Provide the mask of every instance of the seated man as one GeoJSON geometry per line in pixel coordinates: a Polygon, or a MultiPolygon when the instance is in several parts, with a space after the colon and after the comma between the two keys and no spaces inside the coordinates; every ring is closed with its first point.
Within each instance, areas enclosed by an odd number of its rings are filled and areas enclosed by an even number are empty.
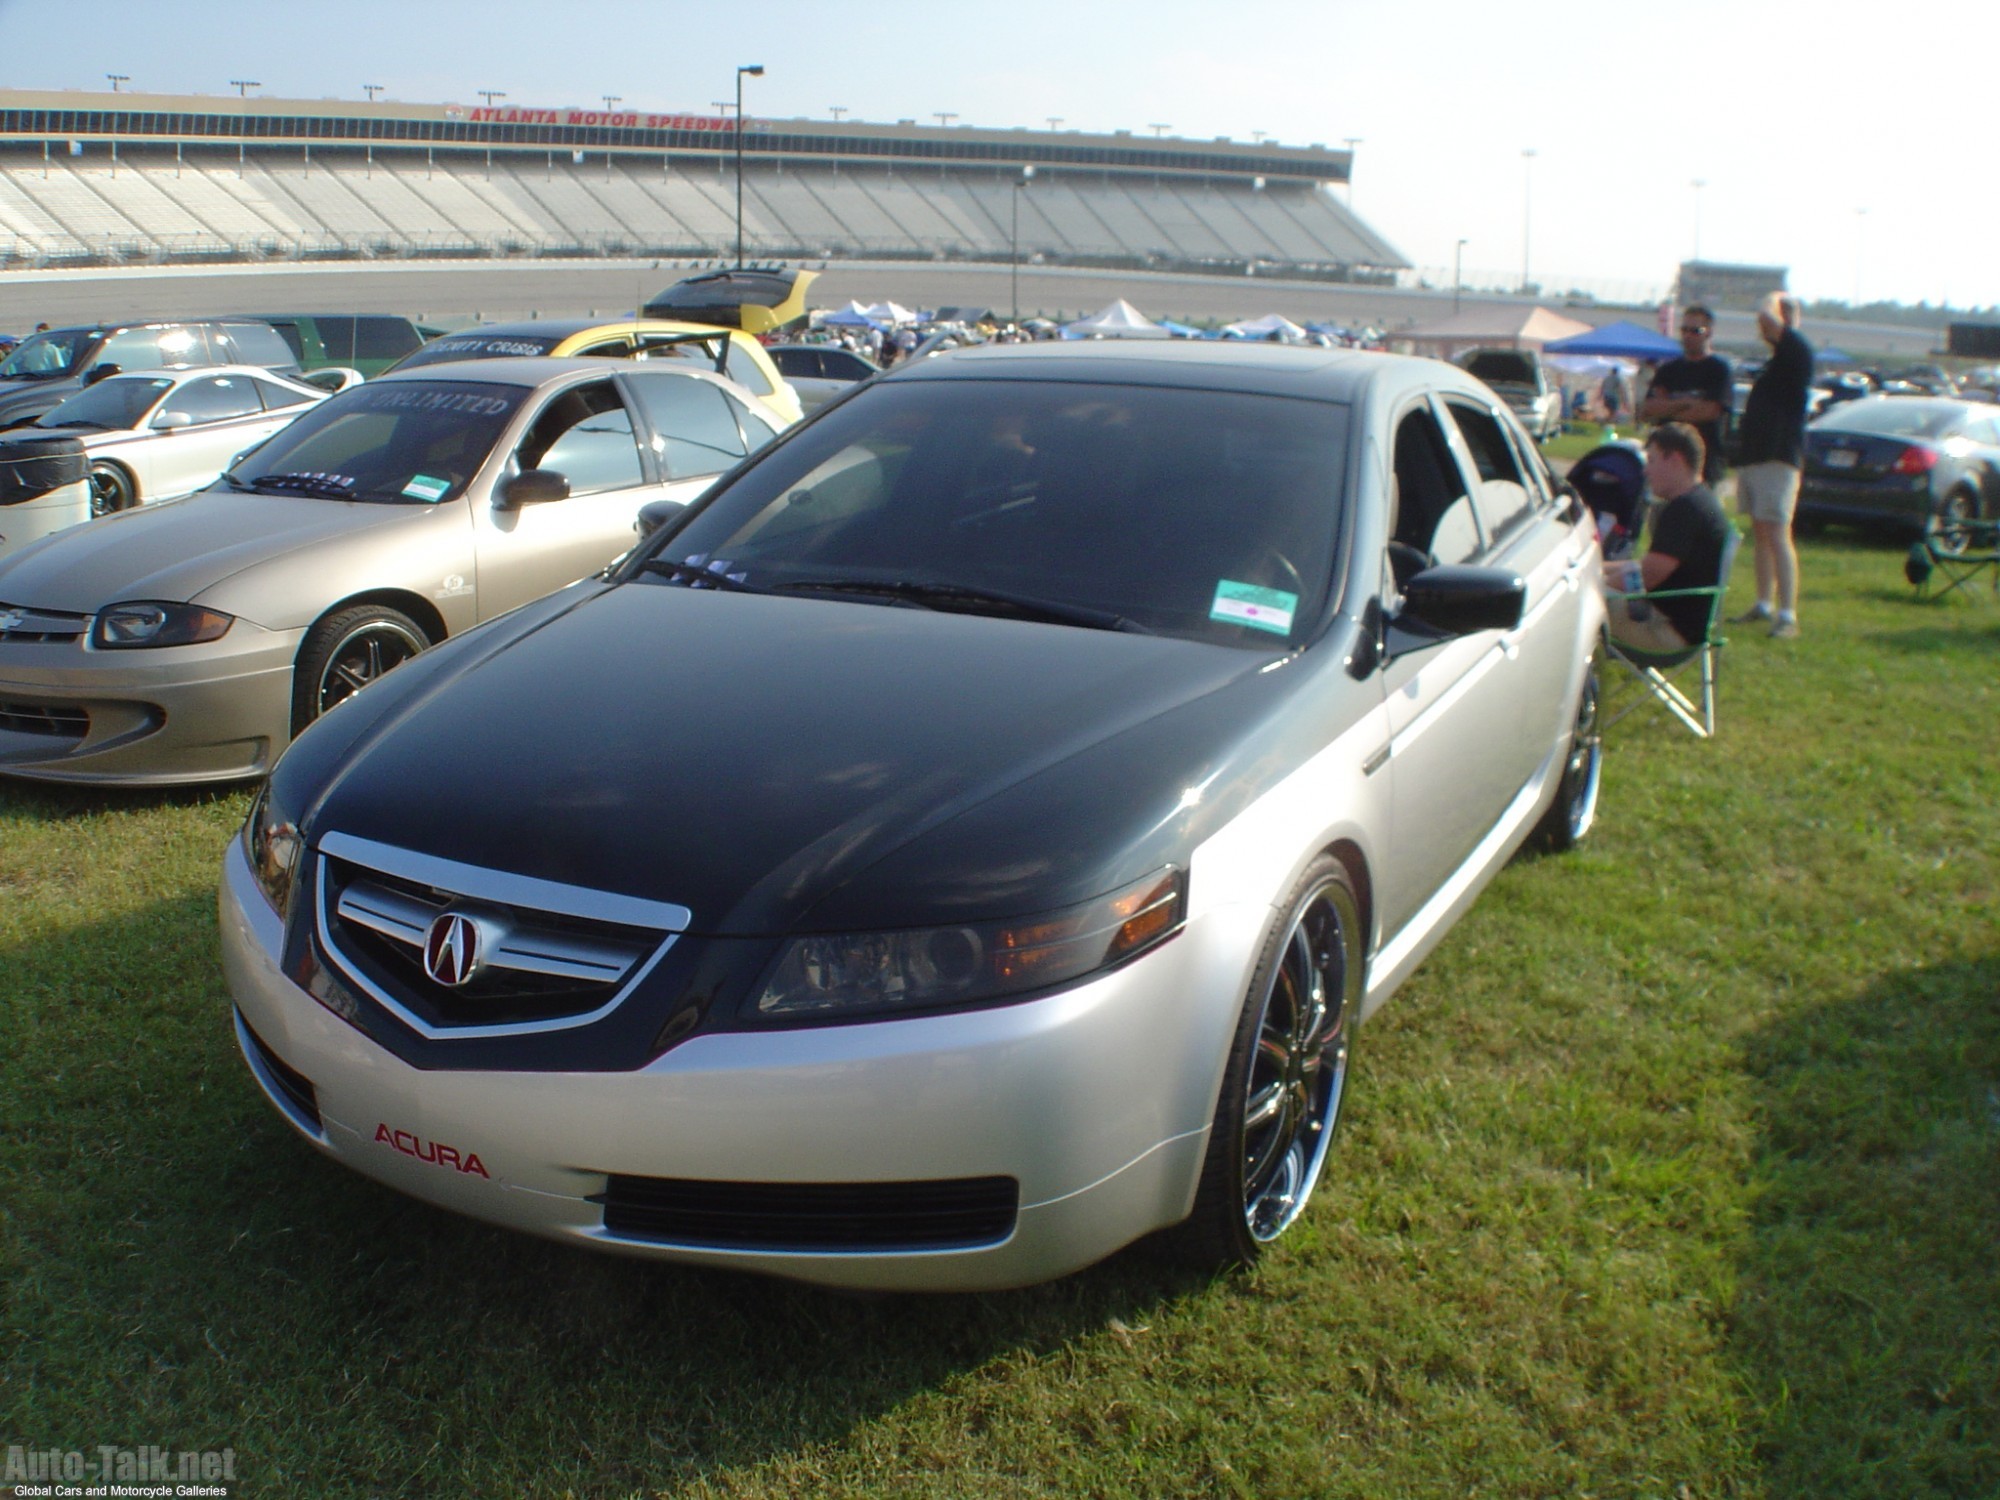
{"type": "Polygon", "coordinates": [[[1638,561],[1609,561],[1603,567],[1612,639],[1652,653],[1681,650],[1703,639],[1710,613],[1710,601],[1700,595],[1648,600],[1647,593],[1705,588],[1717,584],[1729,523],[1718,500],[1701,479],[1705,449],[1700,435],[1688,424],[1676,421],[1657,427],[1645,440],[1647,487],[1661,504],[1654,518],[1649,550],[1638,561]]]}

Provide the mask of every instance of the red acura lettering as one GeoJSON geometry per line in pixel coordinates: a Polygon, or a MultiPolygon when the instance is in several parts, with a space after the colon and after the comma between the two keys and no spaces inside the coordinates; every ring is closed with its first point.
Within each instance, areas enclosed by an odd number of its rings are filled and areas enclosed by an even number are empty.
{"type": "Polygon", "coordinates": [[[393,1129],[384,1123],[379,1123],[373,1141],[387,1145],[399,1152],[430,1164],[447,1167],[462,1174],[477,1175],[490,1181],[490,1176],[477,1154],[469,1152],[462,1153],[455,1147],[424,1139],[407,1130],[393,1129]]]}

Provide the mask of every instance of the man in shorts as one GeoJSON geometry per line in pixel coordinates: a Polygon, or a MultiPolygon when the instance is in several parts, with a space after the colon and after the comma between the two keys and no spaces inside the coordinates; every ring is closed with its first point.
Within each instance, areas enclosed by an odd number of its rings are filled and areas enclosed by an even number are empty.
{"type": "Polygon", "coordinates": [[[1771,356],[1751,387],[1738,431],[1737,487],[1740,506],[1752,519],[1758,602],[1735,622],[1771,621],[1770,636],[1781,639],[1797,637],[1797,556],[1790,533],[1802,469],[1807,406],[1813,373],[1812,348],[1798,331],[1800,304],[1794,296],[1775,292],[1766,298],[1758,313],[1759,332],[1772,347],[1771,356]]]}
{"type": "Polygon", "coordinates": [[[1692,425],[1668,421],[1647,436],[1645,448],[1647,485],[1660,506],[1653,520],[1649,549],[1640,559],[1608,561],[1603,565],[1610,634],[1615,641],[1655,653],[1679,651],[1704,639],[1711,610],[1710,600],[1699,595],[1651,599],[1649,593],[1709,588],[1718,582],[1730,526],[1719,501],[1702,479],[1704,444],[1692,425]]]}

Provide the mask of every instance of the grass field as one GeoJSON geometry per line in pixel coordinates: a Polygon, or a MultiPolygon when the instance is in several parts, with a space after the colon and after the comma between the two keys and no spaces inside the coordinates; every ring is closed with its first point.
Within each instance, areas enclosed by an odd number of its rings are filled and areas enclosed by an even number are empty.
{"type": "Polygon", "coordinates": [[[1254,1275],[1194,1280],[1129,1253],[1058,1285],[997,1296],[855,1301],[787,1285],[601,1259],[485,1228],[401,1199],[315,1156],[263,1102],[235,1053],[214,939],[213,874],[246,795],[125,796],[0,787],[0,1251],[0,1445],[90,1452],[101,1444],[235,1450],[239,1496],[868,1496],[1855,1497],[1994,1497],[2000,1477],[2000,601],[1914,602],[1893,549],[1829,540],[1807,546],[1802,640],[1741,633],[1725,653],[1720,739],[1701,745],[1649,712],[1612,731],[1601,825],[1575,856],[1520,859],[1360,1039],[1351,1116],[1302,1230],[1254,1275]]]}

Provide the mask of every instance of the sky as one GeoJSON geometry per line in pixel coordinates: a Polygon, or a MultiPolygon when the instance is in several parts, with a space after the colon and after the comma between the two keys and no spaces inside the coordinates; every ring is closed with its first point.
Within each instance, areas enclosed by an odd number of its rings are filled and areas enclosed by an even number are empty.
{"type": "Polygon", "coordinates": [[[142,92],[233,94],[230,79],[257,79],[264,97],[363,99],[365,83],[400,101],[479,103],[478,90],[504,90],[509,106],[597,106],[610,93],[628,110],[705,111],[732,94],[738,64],[763,64],[765,77],[746,79],[746,117],[925,121],[947,111],[963,124],[1152,133],[1330,145],[1357,137],[1354,209],[1442,285],[1461,241],[1467,284],[1577,286],[1627,298],[1665,287],[1687,257],[1789,266],[1792,288],[1808,297],[2000,306],[2000,195],[1990,146],[2000,106],[1990,80],[2000,52],[2000,0],[1684,0],[1668,7],[1541,0],[1148,0],[1144,5],[1048,0],[731,0],[352,0],[308,5],[276,0],[0,0],[0,86],[108,91],[107,72],[142,92]]]}

